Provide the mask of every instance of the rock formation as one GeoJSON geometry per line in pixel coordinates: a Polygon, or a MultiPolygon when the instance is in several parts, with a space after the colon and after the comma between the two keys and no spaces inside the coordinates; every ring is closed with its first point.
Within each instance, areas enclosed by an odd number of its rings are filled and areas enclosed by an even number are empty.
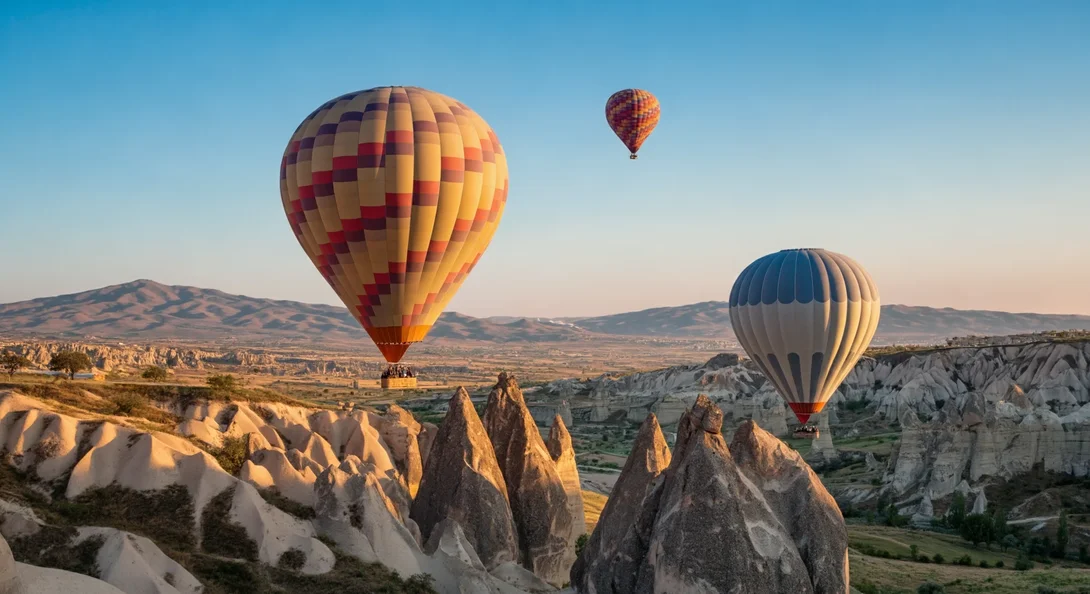
{"type": "MultiPolygon", "coordinates": [[[[602,594],[677,592],[745,592],[754,594],[788,592],[846,592],[848,588],[846,532],[838,508],[805,463],[774,438],[751,423],[741,427],[733,445],[741,458],[737,463],[721,434],[723,412],[702,394],[679,422],[675,452],[666,470],[653,478],[638,510],[604,513],[571,579],[579,592],[602,594]],[[833,531],[832,539],[815,542],[807,530],[833,531]],[[602,544],[605,536],[625,532],[616,548],[602,544]]],[[[618,492],[628,480],[624,473],[633,470],[643,483],[652,474],[638,458],[657,448],[635,449],[618,481],[618,492]]],[[[654,421],[645,422],[639,441],[657,441],[654,421]]]]}
{"type": "Polygon", "coordinates": [[[569,570],[575,559],[573,533],[586,527],[577,526],[568,508],[568,497],[561,478],[532,417],[527,409],[521,392],[514,378],[501,373],[497,383],[491,391],[483,418],[483,423],[495,451],[497,461],[504,477],[518,534],[521,563],[539,577],[554,585],[560,585],[568,581],[569,570]]]}
{"type": "MultiPolygon", "coordinates": [[[[970,393],[980,392],[989,406],[1002,399],[1019,408],[1045,407],[1063,418],[1090,402],[1090,342],[1050,342],[1039,339],[1021,344],[944,348],[914,352],[909,351],[860,360],[833,399],[863,402],[889,419],[899,419],[902,409],[909,408],[927,420],[950,400],[959,408],[970,393]]],[[[705,393],[724,411],[729,427],[751,418],[777,435],[786,434],[787,424],[780,425],[784,418],[793,423],[781,400],[750,361],[738,361],[733,356],[717,356],[702,365],[681,366],[620,376],[605,375],[589,381],[566,379],[549,383],[535,393],[535,408],[570,400],[573,422],[602,422],[619,412],[635,423],[649,412],[655,412],[664,427],[672,427],[682,412],[670,402],[671,397],[689,406],[699,393],[705,393]]],[[[970,411],[969,423],[982,411],[970,411]]]]}
{"type": "MultiPolygon", "coordinates": [[[[453,439],[443,438],[432,465],[441,470],[452,468],[455,457],[465,473],[457,478],[466,487],[481,459],[492,460],[486,473],[499,483],[490,486],[495,508],[481,507],[482,489],[454,489],[463,496],[447,502],[466,510],[464,527],[450,518],[441,530],[430,532],[442,545],[424,553],[421,531],[409,513],[410,499],[379,432],[370,426],[373,417],[361,411],[316,411],[275,404],[221,406],[213,402],[186,406],[187,419],[223,435],[246,428],[247,457],[237,478],[226,473],[214,458],[188,440],[162,432],[140,430],[107,421],[78,419],[54,411],[41,401],[9,392],[0,393],[0,442],[10,455],[2,462],[14,466],[72,498],[108,487],[151,493],[181,487],[193,504],[193,531],[202,550],[206,546],[200,536],[221,528],[205,526],[210,517],[237,530],[233,542],[251,541],[253,559],[275,567],[289,551],[302,564],[296,570],[307,575],[331,571],[335,560],[332,552],[317,536],[332,540],[346,554],[387,565],[405,576],[429,572],[441,594],[515,594],[553,590],[519,565],[515,525],[507,503],[504,481],[489,440],[464,391],[462,412],[471,413],[476,428],[460,430],[471,451],[454,452],[453,439]],[[297,517],[267,503],[254,487],[266,488],[303,505],[297,517]],[[487,539],[478,540],[484,555],[479,555],[465,533],[489,535],[490,526],[499,524],[503,551],[489,549],[487,539]],[[369,456],[369,462],[344,451],[358,451],[369,456]],[[311,508],[313,519],[303,519],[305,508],[311,508]],[[217,506],[211,517],[206,512],[209,505],[217,506]],[[489,568],[479,561],[482,556],[489,559],[489,568]],[[283,449],[288,443],[302,449],[283,449]],[[329,462],[325,467],[313,458],[329,462]]],[[[200,591],[201,585],[148,540],[110,528],[79,528],[79,539],[104,538],[96,562],[105,580],[123,590],[172,594],[200,591]]],[[[31,536],[47,525],[32,510],[0,498],[0,532],[13,537],[31,536]]],[[[27,566],[35,591],[58,591],[48,588],[84,577],[27,566]]],[[[64,590],[115,593],[121,591],[102,581],[89,578],[64,590]]],[[[436,493],[450,488],[451,474],[436,471],[436,493]]],[[[448,433],[457,433],[458,422],[450,422],[448,433]]]]}
{"type": "Polygon", "coordinates": [[[796,452],[750,421],[743,424],[736,433],[730,447],[730,452],[742,472],[761,489],[768,504],[792,537],[809,573],[815,593],[843,592],[849,580],[847,531],[839,507],[813,471],[796,452]]]}
{"type": "Polygon", "coordinates": [[[418,448],[420,452],[421,462],[422,469],[426,464],[428,455],[429,455],[433,441],[438,431],[438,427],[433,423],[421,423],[421,429],[418,438],[418,448]]]}
{"type": "Polygon", "coordinates": [[[2,537],[0,537],[0,594],[24,594],[25,590],[19,575],[17,565],[7,541],[2,537]]]}
{"type": "Polygon", "coordinates": [[[977,393],[965,399],[962,408],[951,403],[926,423],[916,420],[914,412],[906,411],[901,418],[901,438],[889,465],[890,471],[885,478],[886,488],[898,497],[924,493],[935,499],[947,497],[963,480],[975,486],[986,477],[1011,478],[1030,471],[1037,464],[1045,470],[1082,476],[1090,475],[1090,424],[1082,419],[1079,411],[1063,417],[1043,407],[1026,410],[1006,401],[983,404],[984,394],[977,393]]]}
{"type": "Polygon", "coordinates": [[[490,441],[466,391],[460,387],[451,400],[446,417],[434,437],[434,452],[429,457],[420,482],[420,488],[412,505],[411,517],[417,524],[425,541],[429,540],[437,526],[444,521],[456,521],[484,567],[489,569],[506,562],[519,561],[518,542],[505,482],[490,441]]]}
{"type": "Polygon", "coordinates": [[[671,455],[655,415],[649,414],[636,436],[628,459],[602,511],[596,528],[589,538],[582,554],[571,570],[571,582],[582,592],[608,593],[621,591],[614,587],[614,576],[621,578],[627,577],[618,575],[611,568],[617,550],[629,529],[635,524],[645,498],[651,490],[655,480],[670,465],[671,455]]]}
{"type": "Polygon", "coordinates": [[[409,412],[396,405],[390,405],[383,418],[381,434],[384,442],[389,446],[393,461],[402,477],[403,481],[409,492],[410,496],[415,496],[420,482],[423,469],[422,461],[418,441],[418,437],[422,428],[409,412]]]}
{"type": "Polygon", "coordinates": [[[585,527],[586,523],[581,483],[579,476],[574,449],[572,445],[571,437],[560,415],[556,415],[551,426],[547,446],[567,495],[568,508],[574,522],[571,534],[574,539],[586,533],[585,527]]]}

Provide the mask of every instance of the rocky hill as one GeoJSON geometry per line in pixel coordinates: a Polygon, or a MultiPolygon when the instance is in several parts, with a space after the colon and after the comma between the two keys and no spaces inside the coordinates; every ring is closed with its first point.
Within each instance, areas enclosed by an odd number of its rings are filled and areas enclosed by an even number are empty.
{"type": "MultiPolygon", "coordinates": [[[[343,307],[256,298],[185,286],[169,286],[147,280],[138,281],[80,293],[0,305],[0,336],[22,337],[31,336],[74,339],[179,340],[194,342],[228,342],[244,344],[309,344],[357,346],[368,339],[367,335],[343,307]]],[[[464,340],[498,342],[559,342],[582,339],[588,332],[567,324],[521,319],[502,324],[449,312],[443,314],[429,336],[429,340],[464,340]]]]}
{"type": "MultiPolygon", "coordinates": [[[[148,341],[175,340],[253,344],[357,345],[368,337],[344,308],[233,295],[210,289],[164,285],[148,280],[140,280],[85,292],[0,305],[0,336],[17,337],[35,336],[79,340],[111,338],[148,341]]],[[[598,317],[553,319],[511,317],[482,319],[451,312],[443,314],[429,335],[428,341],[533,342],[592,341],[610,337],[637,336],[683,339],[733,339],[725,302],[706,302],[683,306],[658,308],[598,317]]],[[[1090,316],[1026,314],[887,305],[883,307],[876,343],[940,343],[954,336],[1012,334],[1057,330],[1090,329],[1090,316]]]]}
{"type": "Polygon", "coordinates": [[[721,431],[723,413],[707,397],[699,396],[680,421],[674,452],[668,450],[653,414],[646,419],[597,526],[570,576],[578,592],[602,594],[648,594],[662,592],[834,593],[848,590],[848,536],[838,506],[805,462],[781,442],[751,422],[743,425],[729,446],[721,431]]]}
{"type": "Polygon", "coordinates": [[[704,397],[685,413],[673,460],[653,415],[649,417],[619,483],[618,503],[607,506],[576,568],[576,544],[585,533],[578,473],[569,435],[560,417],[554,418],[547,443],[531,417],[516,379],[501,373],[480,417],[463,389],[454,394],[440,426],[420,423],[396,404],[383,411],[365,408],[311,409],[282,403],[104,397],[66,385],[34,388],[34,397],[8,390],[0,393],[0,536],[0,585],[15,593],[46,584],[72,591],[195,594],[203,591],[294,592],[368,591],[461,594],[524,594],[553,592],[571,582],[578,592],[627,592],[701,591],[794,592],[844,592],[847,588],[846,533],[836,505],[804,462],[775,438],[751,424],[728,446],[720,430],[723,414],[704,397]],[[719,547],[688,538],[686,534],[714,534],[719,547]],[[595,590],[593,584],[622,578],[632,584],[595,590]],[[611,568],[619,563],[632,570],[618,573],[611,568]]]}

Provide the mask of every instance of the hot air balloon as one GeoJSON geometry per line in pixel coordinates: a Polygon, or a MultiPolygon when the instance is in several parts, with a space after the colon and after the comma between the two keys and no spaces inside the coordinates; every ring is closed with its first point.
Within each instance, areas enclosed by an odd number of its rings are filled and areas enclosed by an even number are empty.
{"type": "Polygon", "coordinates": [[[871,342],[879,322],[880,300],[875,284],[864,268],[847,256],[820,249],[790,249],[767,255],[750,264],[735,281],[730,295],[729,314],[736,336],[746,352],[785,399],[800,422],[805,425],[811,415],[820,412],[871,342]]]}
{"type": "Polygon", "coordinates": [[[638,150],[657,125],[660,115],[659,101],[648,91],[637,89],[625,89],[610,96],[606,103],[606,117],[608,124],[629,150],[631,159],[636,159],[638,150]]]}
{"type": "Polygon", "coordinates": [[[506,158],[495,133],[482,118],[458,100],[422,88],[393,86],[350,93],[326,102],[303,121],[292,136],[283,155],[280,172],[282,203],[292,230],[311,261],[391,364],[399,362],[411,344],[421,341],[472,270],[490,242],[501,219],[509,189],[506,158]]]}

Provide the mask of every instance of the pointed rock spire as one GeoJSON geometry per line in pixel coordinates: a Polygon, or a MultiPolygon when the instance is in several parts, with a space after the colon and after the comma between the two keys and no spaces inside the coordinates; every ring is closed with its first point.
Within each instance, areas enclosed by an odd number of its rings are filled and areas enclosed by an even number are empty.
{"type": "Polygon", "coordinates": [[[496,458],[504,477],[519,538],[520,560],[524,566],[549,583],[559,586],[568,581],[570,568],[575,559],[573,531],[577,528],[568,507],[568,497],[554,462],[528,409],[514,377],[501,373],[489,396],[483,422],[496,454],[496,458]]]}
{"type": "Polygon", "coordinates": [[[641,426],[633,442],[633,446],[622,471],[610,494],[600,516],[599,521],[571,572],[571,583],[579,588],[580,592],[614,592],[611,564],[625,535],[636,522],[645,498],[652,489],[655,481],[670,464],[671,454],[655,414],[649,414],[641,426]]]}
{"type": "Polygon", "coordinates": [[[849,577],[847,532],[839,507],[816,475],[799,454],[751,421],[747,421],[738,429],[730,446],[730,451],[742,472],[761,490],[768,505],[791,535],[808,572],[815,593],[843,592],[849,577]]]}
{"type": "Polygon", "coordinates": [[[416,497],[411,508],[410,516],[418,525],[425,542],[443,520],[452,520],[461,526],[481,561],[488,568],[518,560],[518,545],[516,529],[509,504],[505,480],[497,461],[492,445],[465,389],[460,387],[451,399],[446,417],[435,434],[416,497]]]}
{"type": "Polygon", "coordinates": [[[572,538],[577,540],[580,535],[586,534],[586,525],[584,505],[581,484],[571,437],[561,416],[557,414],[554,418],[550,431],[547,446],[567,495],[568,508],[573,520],[572,538]]]}

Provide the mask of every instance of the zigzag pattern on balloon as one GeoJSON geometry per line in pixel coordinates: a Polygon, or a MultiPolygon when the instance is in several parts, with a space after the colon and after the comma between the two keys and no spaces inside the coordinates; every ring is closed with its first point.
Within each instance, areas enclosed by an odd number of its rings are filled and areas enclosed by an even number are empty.
{"type": "Polygon", "coordinates": [[[409,344],[421,340],[479,261],[501,220],[509,189],[506,157],[495,133],[479,115],[452,98],[417,87],[381,87],[344,95],[326,103],[300,123],[283,154],[280,176],[282,202],[292,230],[311,261],[391,362],[400,360],[409,344]]]}

